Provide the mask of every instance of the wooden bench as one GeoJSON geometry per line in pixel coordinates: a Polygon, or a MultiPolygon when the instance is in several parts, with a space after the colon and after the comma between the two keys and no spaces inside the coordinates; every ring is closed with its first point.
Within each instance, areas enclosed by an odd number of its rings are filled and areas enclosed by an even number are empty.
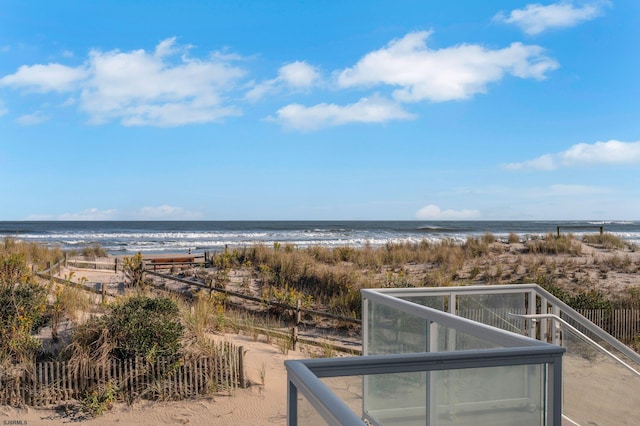
{"type": "Polygon", "coordinates": [[[594,228],[599,229],[600,236],[601,235],[602,235],[604,231],[604,226],[596,225],[567,225],[565,226],[557,226],[557,237],[561,237],[561,228],[580,229],[589,229],[594,228]]]}
{"type": "Polygon", "coordinates": [[[187,263],[195,261],[196,256],[192,255],[187,255],[185,256],[158,257],[156,258],[145,259],[145,261],[148,261],[152,263],[187,263]]]}

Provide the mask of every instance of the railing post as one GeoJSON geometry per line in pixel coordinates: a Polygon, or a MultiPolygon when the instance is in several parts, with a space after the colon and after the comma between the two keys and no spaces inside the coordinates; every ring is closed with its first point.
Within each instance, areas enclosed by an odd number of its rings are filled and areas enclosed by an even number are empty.
{"type": "Polygon", "coordinates": [[[547,424],[552,425],[562,425],[562,357],[557,357],[551,368],[552,370],[549,375],[550,378],[547,390],[547,405],[552,408],[547,410],[547,424]]]}
{"type": "Polygon", "coordinates": [[[297,426],[298,422],[297,397],[297,389],[291,380],[288,380],[288,397],[287,402],[288,408],[287,413],[287,426],[297,426]]]}
{"type": "MultiPolygon", "coordinates": [[[[536,314],[536,296],[537,298],[536,291],[532,290],[529,292],[528,303],[528,315],[536,314]]],[[[528,326],[528,332],[527,336],[536,339],[536,328],[535,324],[536,324],[534,320],[529,319],[525,321],[528,326]]]]}
{"type": "MultiPolygon", "coordinates": [[[[552,327],[552,344],[559,346],[561,346],[561,325],[557,323],[555,319],[551,321],[552,327]]],[[[558,317],[561,317],[560,313],[560,308],[552,304],[552,314],[558,317]]]]}

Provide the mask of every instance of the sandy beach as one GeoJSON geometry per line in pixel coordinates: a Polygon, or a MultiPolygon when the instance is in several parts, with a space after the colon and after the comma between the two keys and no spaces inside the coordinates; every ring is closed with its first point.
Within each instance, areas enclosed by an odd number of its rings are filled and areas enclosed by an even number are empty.
{"type": "MultiPolygon", "coordinates": [[[[81,413],[62,409],[62,407],[37,408],[29,407],[24,408],[0,407],[0,419],[5,424],[28,424],[32,425],[65,424],[79,421],[88,425],[126,424],[161,425],[185,424],[194,425],[216,424],[227,425],[286,425],[287,382],[284,360],[312,357],[311,350],[303,346],[296,351],[290,350],[285,355],[275,342],[268,342],[264,335],[235,334],[227,332],[223,334],[210,335],[217,340],[226,340],[246,350],[245,372],[249,383],[248,388],[235,390],[233,395],[219,394],[209,397],[178,401],[138,401],[130,405],[118,402],[107,412],[97,418],[88,418],[81,413]]],[[[581,243],[581,253],[577,255],[553,255],[523,254],[525,245],[496,243],[489,254],[468,265],[463,265],[457,275],[461,279],[468,279],[472,267],[480,265],[485,271],[485,278],[497,264],[502,265],[503,274],[515,279],[522,264],[537,262],[545,268],[556,268],[567,278],[565,286],[569,291],[575,283],[575,277],[588,277],[581,282],[591,283],[589,288],[597,288],[612,296],[628,293],[629,289],[638,286],[635,274],[640,263],[640,253],[626,250],[606,250],[581,243]],[[619,259],[626,259],[624,268],[615,266],[619,259]]],[[[99,291],[104,283],[109,300],[125,294],[124,277],[122,272],[71,267],[60,270],[59,277],[73,276],[75,280],[85,281],[87,286],[99,291]]],[[[595,389],[590,393],[587,389],[581,389],[588,381],[583,376],[576,376],[568,379],[567,389],[580,389],[579,393],[573,392],[567,395],[568,400],[596,398],[601,389],[595,389]]],[[[412,263],[404,265],[403,270],[409,278],[423,276],[433,265],[412,263]]],[[[246,275],[240,270],[231,271],[228,289],[239,290],[246,275]]],[[[354,409],[359,407],[359,395],[348,394],[349,398],[355,398],[354,409]]],[[[99,303],[101,296],[96,293],[93,297],[94,302],[99,303]]],[[[596,367],[592,362],[584,368],[592,369],[596,367]]],[[[579,362],[567,358],[567,362],[579,362]]],[[[389,274],[388,269],[381,272],[389,274]]]]}

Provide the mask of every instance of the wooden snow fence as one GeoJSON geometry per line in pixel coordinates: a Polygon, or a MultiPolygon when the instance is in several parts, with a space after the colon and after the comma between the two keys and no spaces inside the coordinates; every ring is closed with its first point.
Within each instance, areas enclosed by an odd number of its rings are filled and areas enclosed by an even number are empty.
{"type": "Polygon", "coordinates": [[[627,344],[635,341],[640,335],[640,309],[634,308],[632,309],[578,309],[577,311],[586,318],[620,341],[627,344]]]}
{"type": "Polygon", "coordinates": [[[237,388],[247,386],[244,371],[244,348],[236,346],[228,342],[220,342],[215,346],[215,356],[190,359],[172,359],[159,357],[149,363],[145,358],[125,359],[113,359],[101,364],[73,365],[69,362],[57,361],[37,362],[28,369],[14,368],[10,370],[0,370],[0,404],[15,406],[43,406],[60,404],[72,400],[81,400],[95,391],[99,394],[110,388],[114,390],[117,399],[130,402],[140,399],[165,400],[176,400],[211,395],[215,393],[231,393],[237,388]]]}

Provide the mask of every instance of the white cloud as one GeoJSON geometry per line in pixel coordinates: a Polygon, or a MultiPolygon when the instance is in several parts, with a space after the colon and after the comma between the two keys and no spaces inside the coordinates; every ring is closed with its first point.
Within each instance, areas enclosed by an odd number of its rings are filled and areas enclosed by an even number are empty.
{"type": "Polygon", "coordinates": [[[276,93],[285,89],[300,90],[308,89],[317,84],[320,80],[320,74],[316,67],[310,65],[303,61],[297,61],[284,65],[279,69],[277,78],[267,80],[252,87],[246,94],[246,98],[253,102],[257,101],[272,93],[276,93]]]}
{"type": "Polygon", "coordinates": [[[23,115],[17,118],[16,121],[19,124],[23,126],[30,126],[40,124],[49,120],[51,117],[44,115],[41,111],[36,111],[35,113],[23,115]]]}
{"type": "Polygon", "coordinates": [[[476,219],[481,216],[481,212],[478,210],[471,210],[467,209],[461,210],[450,210],[452,209],[442,210],[438,205],[430,204],[419,210],[416,214],[416,218],[424,220],[467,220],[476,219]]]}
{"type": "Polygon", "coordinates": [[[486,92],[486,84],[501,80],[506,73],[522,78],[544,79],[547,73],[559,67],[557,62],[543,54],[543,49],[538,46],[513,43],[507,48],[490,50],[478,45],[464,44],[437,50],[428,49],[426,41],[432,32],[423,31],[409,33],[402,38],[391,41],[386,47],[367,54],[356,65],[337,74],[337,84],[342,87],[389,85],[400,87],[393,93],[396,99],[403,102],[414,102],[426,100],[437,102],[465,99],[479,93],[486,92]]]}
{"type": "Polygon", "coordinates": [[[134,211],[129,212],[112,209],[101,210],[96,208],[91,208],[73,213],[64,213],[56,215],[48,214],[35,214],[28,217],[24,220],[58,220],[81,221],[114,220],[195,220],[204,218],[201,213],[187,210],[181,207],[166,205],[158,206],[146,206],[134,211]]]}
{"type": "Polygon", "coordinates": [[[615,140],[611,140],[607,142],[597,142],[592,144],[582,143],[571,146],[568,150],[553,154],[546,154],[536,158],[522,162],[505,164],[503,167],[511,170],[553,170],[563,167],[599,165],[611,165],[640,164],[640,142],[623,142],[615,140]]]}
{"type": "Polygon", "coordinates": [[[178,51],[172,38],[159,43],[154,53],[148,53],[143,50],[128,52],[112,51],[108,52],[92,51],[90,57],[91,78],[82,91],[80,99],[81,108],[90,114],[92,122],[97,123],[118,119],[126,126],[141,125],[169,126],[216,121],[225,117],[241,114],[237,108],[224,105],[223,94],[228,91],[246,72],[227,63],[215,60],[205,61],[189,58],[185,52],[177,64],[170,64],[167,59],[178,51]]]}
{"type": "Polygon", "coordinates": [[[280,68],[278,78],[290,86],[298,88],[310,87],[314,85],[320,76],[316,68],[307,64],[306,62],[296,61],[280,68]]]}
{"type": "Polygon", "coordinates": [[[508,16],[503,12],[498,13],[493,19],[497,21],[515,25],[519,27],[527,34],[532,35],[536,35],[550,29],[573,27],[583,22],[591,20],[602,14],[603,8],[611,3],[607,1],[597,1],[584,4],[579,6],[570,1],[561,2],[547,5],[535,4],[529,4],[523,9],[516,9],[510,12],[508,16]]]}
{"type": "Polygon", "coordinates": [[[139,220],[193,220],[202,219],[203,217],[202,213],[189,211],[181,207],[177,207],[168,205],[163,205],[159,206],[151,206],[143,207],[132,214],[132,219],[139,220]]]}
{"type": "Polygon", "coordinates": [[[64,213],[56,216],[55,220],[82,221],[112,220],[118,219],[117,218],[118,211],[114,209],[104,210],[100,210],[96,208],[91,208],[79,212],[73,213],[64,213]]]}
{"type": "Polygon", "coordinates": [[[65,92],[78,97],[78,107],[89,115],[90,122],[98,124],[116,120],[127,126],[149,125],[154,126],[177,126],[186,124],[216,121],[225,117],[239,115],[240,111],[237,107],[226,105],[224,97],[234,88],[239,79],[245,75],[245,71],[213,55],[207,60],[192,58],[188,55],[189,46],[177,46],[174,37],[160,42],[152,53],[141,49],[128,52],[116,50],[105,52],[93,50],[84,64],[75,68],[59,64],[21,66],[16,73],[0,78],[0,85],[27,89],[39,92],[65,92]]]}
{"type": "Polygon", "coordinates": [[[401,106],[394,102],[375,95],[369,98],[362,98],[356,103],[343,106],[324,103],[309,107],[298,104],[290,104],[278,110],[276,118],[270,119],[280,123],[286,128],[303,131],[310,131],[322,128],[343,125],[349,123],[378,123],[400,119],[413,119],[413,115],[403,110],[401,106]]]}
{"type": "Polygon", "coordinates": [[[39,64],[31,66],[21,66],[16,73],[4,77],[0,79],[0,86],[4,86],[20,88],[25,88],[37,92],[45,93],[53,91],[58,92],[65,92],[76,89],[79,83],[87,77],[87,70],[83,67],[70,67],[55,63],[51,63],[46,65],[39,64]]]}

